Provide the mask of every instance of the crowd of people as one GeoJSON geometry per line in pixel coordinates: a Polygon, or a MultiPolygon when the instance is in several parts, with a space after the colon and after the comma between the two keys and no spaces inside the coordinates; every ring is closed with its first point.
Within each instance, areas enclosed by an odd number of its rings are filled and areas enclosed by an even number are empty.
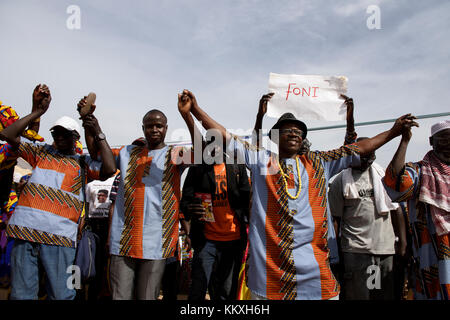
{"type": "Polygon", "coordinates": [[[50,129],[53,141],[50,145],[39,135],[39,125],[51,103],[50,89],[45,85],[37,85],[33,92],[31,113],[20,118],[12,107],[1,104],[0,153],[1,203],[1,287],[9,289],[9,299],[92,299],[135,300],[177,299],[182,287],[190,301],[215,300],[356,300],[449,299],[450,287],[450,213],[449,200],[450,120],[441,121],[431,127],[430,150],[421,161],[405,163],[405,154],[417,119],[409,113],[399,117],[390,129],[370,137],[358,137],[353,120],[354,104],[352,98],[341,96],[347,108],[347,127],[343,145],[331,151],[311,151],[307,125],[290,113],[283,114],[267,134],[278,150],[273,152],[262,147],[262,124],[272,93],[263,95],[259,103],[252,142],[246,141],[228,131],[201,108],[192,92],[185,90],[178,94],[178,109],[190,132],[192,148],[165,144],[168,120],[161,110],[151,109],[142,118],[143,136],[120,148],[111,148],[93,111],[85,112],[91,101],[85,96],[78,103],[87,150],[84,155],[80,140],[82,132],[79,122],[66,116],[59,118],[50,129]],[[97,236],[96,275],[77,288],[68,284],[72,274],[66,271],[75,264],[78,243],[87,227],[97,236]],[[400,145],[387,169],[374,162],[376,149],[401,135],[400,145]],[[32,167],[32,174],[13,180],[15,166],[20,156],[32,167]],[[194,123],[194,116],[208,133],[204,138],[194,123]],[[182,174],[186,169],[187,173],[182,184],[182,174]]]}

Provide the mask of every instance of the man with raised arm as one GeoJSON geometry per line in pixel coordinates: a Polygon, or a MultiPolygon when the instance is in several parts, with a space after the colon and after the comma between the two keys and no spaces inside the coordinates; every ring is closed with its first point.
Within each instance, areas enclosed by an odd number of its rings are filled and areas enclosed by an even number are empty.
{"type": "MultiPolygon", "coordinates": [[[[2,182],[0,185],[0,206],[8,201],[11,189],[14,171],[14,168],[17,162],[16,159],[8,156],[10,145],[4,144],[6,145],[0,144],[0,160],[7,157],[10,159],[4,162],[3,160],[0,166],[0,179],[2,182]]],[[[0,131],[7,127],[19,119],[19,116],[14,108],[4,105],[0,100],[0,131]]],[[[32,111],[36,110],[36,109],[44,98],[49,94],[49,90],[46,85],[38,84],[33,91],[32,96],[32,111]]],[[[27,129],[22,134],[22,136],[33,141],[43,141],[42,137],[38,135],[40,126],[39,119],[34,120],[36,121],[31,122],[27,129]]]]}
{"type": "Polygon", "coordinates": [[[252,172],[253,203],[250,215],[249,237],[248,284],[253,299],[293,300],[298,299],[339,299],[339,285],[330,270],[328,240],[328,210],[327,191],[328,179],[351,165],[359,165],[359,155],[370,153],[400,134],[404,126],[412,126],[414,117],[408,114],[398,119],[391,129],[371,138],[327,152],[309,152],[303,155],[298,154],[301,145],[307,134],[307,126],[289,113],[282,115],[269,133],[269,137],[278,144],[278,155],[249,144],[232,135],[220,124],[207,115],[195,101],[190,111],[202,124],[207,129],[215,129],[220,131],[229,151],[234,150],[252,172]]]}
{"type": "MultiPolygon", "coordinates": [[[[120,180],[110,227],[110,240],[109,245],[111,257],[110,270],[110,278],[113,300],[157,300],[159,293],[166,259],[173,256],[177,245],[179,219],[183,217],[179,209],[180,196],[180,177],[187,164],[192,162],[191,152],[180,147],[167,146],[164,142],[168,127],[166,117],[162,111],[154,109],[146,113],[143,118],[142,128],[145,138],[144,142],[122,147],[118,149],[113,149],[117,165],[120,170],[120,180]]],[[[186,89],[178,97],[178,108],[189,129],[193,143],[195,134],[201,134],[196,128],[190,112],[192,101],[186,89]]]]}
{"type": "MultiPolygon", "coordinates": [[[[30,114],[16,121],[0,133],[0,139],[7,141],[15,155],[24,158],[33,168],[29,182],[24,188],[15,211],[8,223],[7,235],[16,239],[11,256],[12,287],[11,299],[37,299],[39,286],[38,265],[42,264],[45,270],[49,287],[48,298],[58,300],[75,298],[75,290],[66,284],[68,279],[72,275],[66,271],[74,263],[76,242],[79,231],[79,219],[82,212],[84,198],[81,191],[80,155],[75,152],[76,142],[80,136],[80,127],[76,121],[65,116],[57,120],[50,130],[55,144],[21,142],[20,136],[26,127],[37,120],[48,110],[51,99],[50,91],[46,90],[46,96],[30,114]]],[[[106,179],[115,173],[116,169],[111,150],[106,140],[97,145],[103,162],[93,161],[90,157],[86,157],[86,176],[92,179],[106,179]]],[[[84,121],[83,126],[91,132],[100,132],[101,130],[95,117],[91,116],[89,120],[84,121]]]]}
{"type": "Polygon", "coordinates": [[[445,120],[432,125],[429,141],[432,148],[421,161],[413,163],[405,163],[406,150],[412,135],[411,130],[404,131],[398,148],[386,171],[384,182],[389,195],[395,201],[399,202],[408,201],[409,220],[411,225],[412,233],[413,260],[415,273],[413,275],[414,280],[412,284],[415,299],[426,299],[449,300],[450,292],[450,195],[449,187],[450,183],[450,120],[445,120]]]}
{"type": "MultiPolygon", "coordinates": [[[[354,143],[357,136],[354,125],[354,106],[353,99],[344,95],[340,95],[346,106],[346,132],[344,141],[344,145],[354,143]]],[[[254,128],[254,137],[256,134],[256,146],[262,146],[262,126],[263,118],[267,111],[267,105],[274,93],[263,94],[260,100],[254,128]]],[[[328,238],[328,244],[330,251],[330,262],[332,265],[333,270],[339,267],[339,256],[336,232],[335,231],[335,227],[329,229],[328,238]]],[[[306,137],[302,141],[299,151],[299,155],[307,154],[310,151],[311,143],[306,137]]],[[[331,227],[333,220],[330,211],[329,214],[328,221],[331,227]]]]}

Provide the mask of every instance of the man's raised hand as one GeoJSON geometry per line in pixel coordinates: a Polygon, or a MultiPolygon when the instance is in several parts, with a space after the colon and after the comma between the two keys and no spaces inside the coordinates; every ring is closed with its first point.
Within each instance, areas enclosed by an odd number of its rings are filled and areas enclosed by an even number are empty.
{"type": "Polygon", "coordinates": [[[269,100],[273,97],[274,93],[269,93],[264,95],[263,95],[260,100],[259,105],[258,115],[260,116],[264,116],[266,114],[267,110],[267,104],[269,100]]]}
{"type": "Polygon", "coordinates": [[[40,103],[42,103],[43,99],[49,97],[50,95],[50,91],[47,85],[43,84],[38,84],[33,91],[32,98],[32,104],[33,110],[36,110],[40,103]]]}
{"type": "Polygon", "coordinates": [[[50,91],[47,86],[43,85],[42,90],[39,90],[38,97],[39,95],[39,103],[35,106],[35,110],[41,112],[42,114],[46,112],[48,110],[50,103],[52,99],[51,96],[50,91]]]}
{"type": "Polygon", "coordinates": [[[403,138],[408,137],[408,135],[410,139],[410,132],[412,127],[414,126],[419,127],[419,124],[415,121],[416,117],[410,114],[407,114],[402,116],[396,120],[393,126],[390,130],[394,137],[396,137],[403,134],[403,138]]]}
{"type": "Polygon", "coordinates": [[[32,98],[32,111],[37,111],[46,112],[48,108],[51,101],[51,96],[50,91],[47,85],[43,84],[38,84],[33,91],[32,98]]]}
{"type": "Polygon", "coordinates": [[[193,106],[195,101],[195,96],[189,91],[185,89],[183,92],[178,94],[178,108],[180,113],[183,114],[188,114],[193,106]]]}
{"type": "Polygon", "coordinates": [[[346,116],[347,122],[352,121],[353,121],[354,104],[353,99],[341,93],[340,98],[344,99],[344,102],[347,108],[347,112],[346,116]]]}

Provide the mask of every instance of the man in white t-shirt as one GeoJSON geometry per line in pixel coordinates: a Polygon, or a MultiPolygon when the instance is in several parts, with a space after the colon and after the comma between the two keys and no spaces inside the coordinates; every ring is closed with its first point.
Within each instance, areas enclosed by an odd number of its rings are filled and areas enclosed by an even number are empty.
{"type": "MultiPolygon", "coordinates": [[[[340,234],[340,245],[343,256],[344,272],[342,281],[343,299],[351,300],[393,299],[393,257],[396,252],[396,234],[399,238],[400,255],[404,254],[406,243],[402,213],[397,203],[393,203],[385,191],[381,180],[384,175],[384,171],[378,164],[374,163],[375,153],[362,157],[360,167],[347,169],[338,174],[330,184],[329,199],[331,213],[340,226],[336,232],[340,234]]],[[[360,137],[357,141],[364,139],[360,137]]]]}

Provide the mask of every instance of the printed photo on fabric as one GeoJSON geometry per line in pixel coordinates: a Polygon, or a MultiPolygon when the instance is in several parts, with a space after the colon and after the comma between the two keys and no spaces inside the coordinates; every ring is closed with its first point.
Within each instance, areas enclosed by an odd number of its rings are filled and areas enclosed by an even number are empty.
{"type": "Polygon", "coordinates": [[[89,204],[89,218],[104,218],[108,217],[111,202],[109,198],[113,181],[114,183],[115,176],[114,176],[104,181],[96,180],[91,182],[86,185],[86,200],[89,204]]]}

